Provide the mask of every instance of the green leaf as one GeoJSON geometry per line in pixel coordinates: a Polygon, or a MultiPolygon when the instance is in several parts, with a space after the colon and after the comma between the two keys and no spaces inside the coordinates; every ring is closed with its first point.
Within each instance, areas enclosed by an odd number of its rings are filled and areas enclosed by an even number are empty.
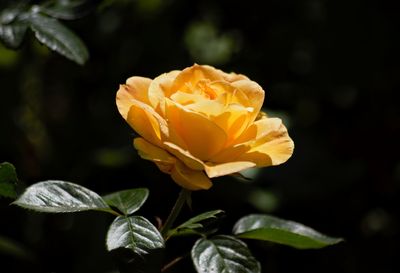
{"type": "Polygon", "coordinates": [[[33,30],[37,39],[51,49],[55,51],[69,59],[81,65],[82,65],[88,60],[89,54],[87,49],[83,42],[70,30],[57,20],[40,14],[33,12],[26,19],[30,24],[31,29],[33,30]]]}
{"type": "Polygon", "coordinates": [[[221,210],[214,210],[212,211],[206,212],[198,215],[190,219],[179,226],[178,228],[192,228],[196,227],[201,226],[200,222],[211,218],[217,219],[217,216],[222,214],[225,212],[221,210]]]}
{"type": "Polygon", "coordinates": [[[0,196],[2,196],[12,198],[16,198],[16,185],[18,180],[16,174],[15,167],[11,164],[7,162],[5,162],[0,164],[0,196]]]}
{"type": "Polygon", "coordinates": [[[139,216],[132,216],[128,217],[124,216],[119,216],[113,222],[108,230],[106,242],[108,251],[115,250],[119,248],[126,248],[131,250],[135,253],[141,255],[147,254],[153,250],[163,248],[165,247],[163,238],[159,232],[146,218],[139,216]]]}
{"type": "Polygon", "coordinates": [[[40,182],[30,186],[24,192],[13,204],[17,205],[21,207],[37,211],[54,213],[65,212],[72,212],[92,210],[111,211],[111,209],[98,194],[88,189],[73,183],[62,181],[50,180],[48,181],[40,182]]]}
{"type": "Polygon", "coordinates": [[[246,244],[238,239],[230,236],[220,235],[209,239],[203,238],[198,240],[193,247],[191,253],[193,263],[197,272],[202,273],[208,272],[219,273],[257,273],[261,272],[261,267],[259,263],[252,255],[246,244]]]}
{"type": "Polygon", "coordinates": [[[14,23],[7,25],[1,25],[0,23],[0,38],[4,45],[9,48],[14,49],[16,49],[21,45],[27,30],[27,25],[19,22],[15,23],[14,23]]]}
{"type": "Polygon", "coordinates": [[[179,235],[194,234],[202,233],[206,232],[202,229],[206,226],[208,226],[212,223],[209,222],[213,222],[215,221],[224,214],[224,211],[220,210],[214,210],[212,211],[206,212],[198,215],[192,218],[173,229],[169,231],[168,237],[179,235]]]}
{"type": "Polygon", "coordinates": [[[85,16],[95,9],[97,4],[98,4],[99,0],[71,0],[55,1],[51,0],[44,3],[39,6],[35,6],[36,9],[41,12],[56,18],[66,20],[71,20],[80,18],[85,16]]]}
{"type": "Polygon", "coordinates": [[[113,207],[115,207],[119,210],[125,215],[129,215],[135,212],[140,209],[140,207],[144,204],[147,199],[149,194],[149,190],[145,188],[138,188],[136,189],[124,190],[107,195],[102,198],[107,202],[107,204],[113,207]]]}
{"type": "Polygon", "coordinates": [[[286,220],[268,215],[252,214],[242,218],[234,225],[233,232],[237,237],[250,239],[263,240],[286,245],[301,249],[307,249],[320,248],[341,242],[344,239],[329,237],[318,232],[313,229],[296,222],[286,220]]]}
{"type": "Polygon", "coordinates": [[[146,219],[140,216],[120,216],[115,219],[108,230],[106,242],[107,248],[117,261],[120,273],[145,273],[159,273],[161,266],[165,245],[164,240],[158,230],[146,219]]]}

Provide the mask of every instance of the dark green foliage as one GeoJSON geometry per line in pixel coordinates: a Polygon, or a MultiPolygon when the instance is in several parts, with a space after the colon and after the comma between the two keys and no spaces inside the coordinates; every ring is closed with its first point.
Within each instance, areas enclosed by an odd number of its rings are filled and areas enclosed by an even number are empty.
{"type": "Polygon", "coordinates": [[[37,13],[29,14],[26,19],[34,33],[37,39],[51,49],[68,58],[82,65],[86,62],[89,56],[88,50],[79,37],[78,37],[66,27],[57,20],[37,13]]]}
{"type": "Polygon", "coordinates": [[[141,206],[145,203],[148,197],[149,193],[148,189],[144,188],[139,188],[137,189],[125,190],[110,194],[102,197],[107,203],[107,204],[118,209],[122,213],[125,215],[130,215],[139,210],[141,206]]]}
{"type": "Polygon", "coordinates": [[[107,235],[106,243],[108,251],[112,252],[118,262],[121,272],[133,273],[140,272],[147,273],[160,272],[162,258],[165,245],[164,240],[156,228],[146,219],[140,216],[121,216],[116,218],[109,228],[107,235]]]}
{"type": "Polygon", "coordinates": [[[329,237],[318,232],[311,228],[307,227],[302,224],[295,222],[278,218],[270,215],[252,214],[242,218],[234,225],[233,233],[240,238],[244,238],[269,241],[290,246],[301,249],[321,248],[327,246],[339,243],[339,242],[344,241],[340,238],[329,237]]]}
{"type": "Polygon", "coordinates": [[[73,20],[88,14],[96,5],[97,1],[59,1],[53,0],[45,2],[41,5],[34,5],[30,6],[26,4],[15,4],[11,7],[0,12],[0,41],[9,48],[16,49],[20,47],[28,28],[31,28],[39,42],[45,45],[52,50],[77,63],[82,65],[89,59],[89,54],[85,45],[76,34],[55,18],[73,20]]]}
{"type": "Polygon", "coordinates": [[[222,235],[221,235],[210,238],[203,238],[198,240],[192,248],[191,254],[194,265],[198,273],[259,273],[262,271],[259,263],[252,255],[246,244],[238,239],[230,236],[222,235]]]}
{"type": "Polygon", "coordinates": [[[16,174],[15,167],[11,164],[7,162],[4,162],[0,164],[0,196],[2,196],[10,198],[15,198],[16,196],[16,188],[18,179],[16,174]]]}
{"type": "Polygon", "coordinates": [[[206,212],[198,215],[192,218],[181,224],[175,228],[170,230],[168,237],[184,235],[195,234],[206,234],[211,233],[216,231],[215,223],[220,220],[221,217],[224,216],[224,211],[220,210],[214,210],[212,211],[206,212]]]}
{"type": "Polygon", "coordinates": [[[40,182],[28,187],[25,191],[13,204],[17,205],[24,208],[42,212],[58,213],[65,212],[73,212],[91,210],[107,211],[111,209],[98,194],[83,187],[69,182],[53,180],[48,181],[40,182]]]}

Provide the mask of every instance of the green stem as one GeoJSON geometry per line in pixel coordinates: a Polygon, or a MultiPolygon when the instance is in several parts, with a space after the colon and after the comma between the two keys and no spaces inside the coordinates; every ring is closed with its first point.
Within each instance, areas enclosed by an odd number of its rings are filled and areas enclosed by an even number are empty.
{"type": "Polygon", "coordinates": [[[165,223],[161,229],[161,233],[165,240],[167,238],[169,230],[170,230],[173,224],[180,212],[184,204],[189,197],[190,197],[191,191],[182,188],[176,201],[165,223]]]}

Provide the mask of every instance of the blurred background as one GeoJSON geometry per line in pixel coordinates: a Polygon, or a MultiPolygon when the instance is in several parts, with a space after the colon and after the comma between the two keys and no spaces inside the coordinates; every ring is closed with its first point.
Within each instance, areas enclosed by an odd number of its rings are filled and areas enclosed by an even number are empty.
{"type": "MultiPolygon", "coordinates": [[[[261,85],[266,91],[265,109],[270,115],[283,118],[296,145],[293,157],[284,165],[246,173],[254,179],[248,182],[229,177],[214,180],[212,190],[193,193],[193,211],[185,210],[181,218],[212,209],[224,209],[227,215],[221,225],[221,232],[229,233],[236,219],[249,213],[268,213],[303,223],[329,235],[345,238],[346,242],[325,249],[302,251],[283,246],[248,242],[254,255],[260,260],[265,273],[305,272],[310,273],[400,272],[398,244],[399,234],[400,162],[397,156],[400,124],[399,106],[394,96],[399,87],[400,59],[397,21],[398,11],[392,2],[372,0],[305,0],[301,1],[277,0],[253,1],[109,0],[102,2],[93,12],[81,19],[63,22],[83,39],[90,52],[90,60],[82,67],[38,44],[31,32],[20,50],[13,51],[0,46],[0,162],[7,161],[15,165],[21,181],[27,185],[47,179],[60,179],[81,184],[101,194],[134,187],[148,187],[151,193],[148,201],[140,212],[154,223],[157,216],[164,220],[179,191],[178,187],[151,162],[140,159],[132,146],[133,132],[118,113],[115,104],[115,96],[119,84],[134,74],[153,78],[167,71],[184,68],[195,63],[213,65],[220,69],[244,74],[261,85]]],[[[63,273],[116,272],[116,265],[105,249],[104,237],[113,217],[98,212],[58,215],[39,214],[8,205],[10,200],[0,198],[0,259],[4,272],[58,272],[63,273]]],[[[172,241],[166,261],[183,254],[196,238],[172,241]]],[[[194,272],[188,257],[168,272],[194,272]]]]}

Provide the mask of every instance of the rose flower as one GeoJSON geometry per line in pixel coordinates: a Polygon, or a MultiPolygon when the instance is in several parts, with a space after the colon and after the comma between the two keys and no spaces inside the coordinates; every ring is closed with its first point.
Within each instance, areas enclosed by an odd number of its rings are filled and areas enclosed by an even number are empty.
{"type": "Polygon", "coordinates": [[[140,136],[134,139],[134,145],[142,158],[153,161],[161,171],[171,175],[172,179],[182,187],[190,190],[209,189],[212,185],[210,178],[231,174],[253,167],[265,167],[283,163],[293,154],[294,144],[280,118],[271,118],[261,111],[264,99],[264,90],[255,82],[242,75],[233,73],[229,74],[206,65],[195,65],[180,71],[172,71],[151,79],[137,76],[129,78],[126,83],[120,86],[116,96],[117,107],[121,115],[140,136]]]}

